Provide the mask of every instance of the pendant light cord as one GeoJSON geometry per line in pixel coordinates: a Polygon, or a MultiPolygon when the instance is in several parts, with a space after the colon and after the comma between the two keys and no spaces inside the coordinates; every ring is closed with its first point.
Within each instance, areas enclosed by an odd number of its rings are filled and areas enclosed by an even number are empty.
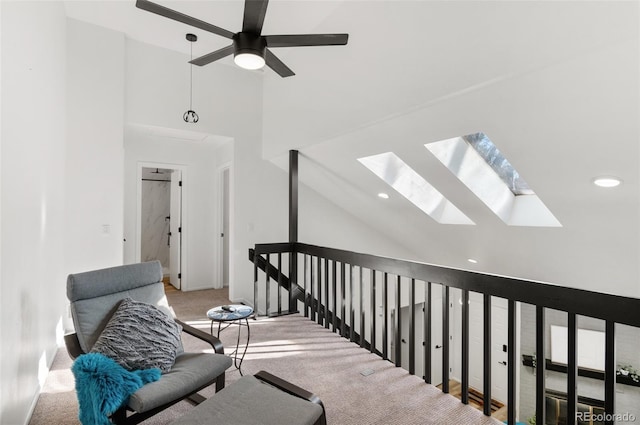
{"type": "MultiPolygon", "coordinates": [[[[193,78],[192,79],[193,72],[192,74],[193,69],[193,65],[194,64],[190,63],[190,105],[189,109],[192,110],[192,86],[193,88],[192,80],[193,78]]],[[[191,51],[191,62],[193,59],[193,42],[190,43],[191,51]]]]}

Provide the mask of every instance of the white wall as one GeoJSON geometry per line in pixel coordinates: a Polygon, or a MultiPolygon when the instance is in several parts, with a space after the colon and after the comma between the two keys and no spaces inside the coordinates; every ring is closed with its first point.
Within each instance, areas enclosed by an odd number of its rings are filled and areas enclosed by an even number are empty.
{"type": "Polygon", "coordinates": [[[67,256],[66,266],[69,272],[78,272],[122,264],[123,206],[123,126],[124,104],[124,34],[70,19],[67,26],[68,59],[67,64],[68,85],[67,110],[68,131],[66,149],[67,156],[66,173],[67,199],[66,203],[67,231],[64,239],[67,256]]]}
{"type": "Polygon", "coordinates": [[[61,332],[61,318],[65,311],[65,171],[65,133],[66,115],[65,70],[66,48],[64,7],[58,2],[1,2],[0,6],[2,41],[2,81],[1,243],[2,261],[0,293],[0,424],[20,424],[26,422],[56,349],[56,337],[61,332]]]}

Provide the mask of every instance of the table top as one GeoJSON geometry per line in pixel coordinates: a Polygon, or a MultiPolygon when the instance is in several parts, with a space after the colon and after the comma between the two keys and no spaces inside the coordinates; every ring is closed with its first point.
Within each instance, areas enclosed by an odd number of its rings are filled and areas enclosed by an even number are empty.
{"type": "Polygon", "coordinates": [[[227,306],[235,310],[230,312],[222,309],[222,306],[218,306],[211,309],[207,312],[207,317],[212,320],[217,321],[230,321],[242,319],[246,318],[253,314],[253,308],[249,306],[240,304],[232,304],[227,306]]]}

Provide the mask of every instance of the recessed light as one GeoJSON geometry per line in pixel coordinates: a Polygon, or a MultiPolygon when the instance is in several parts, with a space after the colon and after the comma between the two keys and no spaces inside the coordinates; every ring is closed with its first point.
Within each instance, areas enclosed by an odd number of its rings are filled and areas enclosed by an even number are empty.
{"type": "Polygon", "coordinates": [[[383,199],[389,199],[389,195],[387,193],[381,192],[380,194],[379,192],[377,196],[383,199]]]}
{"type": "Polygon", "coordinates": [[[601,176],[603,177],[598,177],[593,180],[594,184],[600,187],[609,188],[615,187],[621,184],[621,180],[619,178],[611,176],[601,176]]]}
{"type": "Polygon", "coordinates": [[[467,261],[474,264],[478,263],[478,261],[474,259],[470,258],[467,261]]]}

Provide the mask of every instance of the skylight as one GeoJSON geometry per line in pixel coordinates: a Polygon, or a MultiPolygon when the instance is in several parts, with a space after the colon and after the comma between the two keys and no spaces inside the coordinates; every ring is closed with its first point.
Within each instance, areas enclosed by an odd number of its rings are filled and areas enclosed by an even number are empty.
{"type": "Polygon", "coordinates": [[[485,133],[476,133],[464,136],[426,144],[425,147],[455,175],[483,202],[502,220],[508,225],[525,226],[561,227],[560,223],[492,142],[485,133]]]}
{"type": "Polygon", "coordinates": [[[463,136],[463,139],[472,146],[485,161],[496,173],[515,195],[530,195],[534,193],[524,180],[488,137],[483,132],[463,136]]]}
{"type": "Polygon", "coordinates": [[[357,160],[407,199],[439,223],[446,224],[458,224],[473,225],[474,223],[452,203],[448,200],[419,174],[392,152],[360,158],[357,160]]]}

